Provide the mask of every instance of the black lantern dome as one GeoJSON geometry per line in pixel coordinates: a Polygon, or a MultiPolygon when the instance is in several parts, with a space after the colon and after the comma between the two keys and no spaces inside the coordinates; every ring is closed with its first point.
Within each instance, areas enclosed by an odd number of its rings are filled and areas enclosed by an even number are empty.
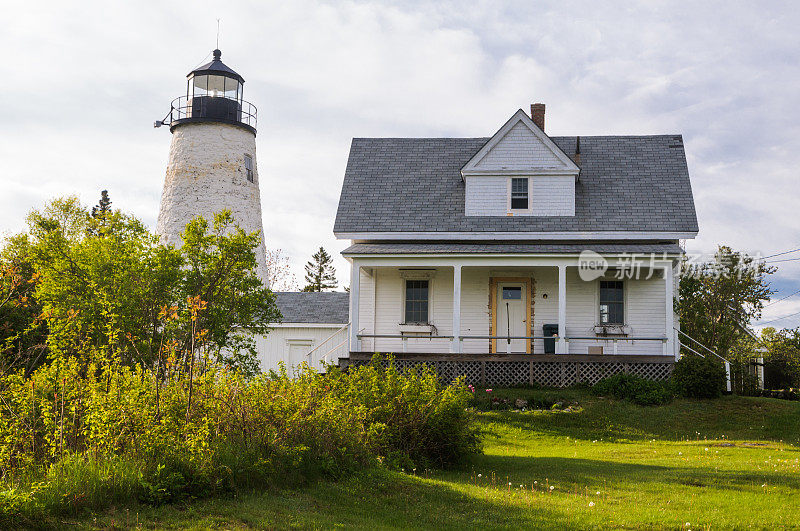
{"type": "Polygon", "coordinates": [[[173,100],[170,112],[165,119],[156,123],[156,128],[167,123],[172,131],[177,126],[184,123],[211,122],[221,122],[241,126],[255,133],[257,112],[255,106],[243,100],[243,90],[244,78],[221,61],[221,50],[215,49],[212,61],[195,69],[187,75],[188,80],[186,96],[182,96],[173,100]]]}

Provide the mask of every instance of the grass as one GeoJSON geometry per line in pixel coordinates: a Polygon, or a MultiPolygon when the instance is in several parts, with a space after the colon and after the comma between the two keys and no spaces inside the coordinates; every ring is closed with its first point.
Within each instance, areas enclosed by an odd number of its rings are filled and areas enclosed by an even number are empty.
{"type": "Polygon", "coordinates": [[[496,396],[577,400],[585,409],[578,413],[493,411],[478,414],[484,434],[484,454],[459,470],[397,472],[375,469],[341,482],[322,482],[297,490],[275,488],[269,491],[156,507],[130,505],[76,519],[52,520],[51,525],[81,528],[319,528],[342,527],[382,529],[395,528],[674,528],[708,529],[735,528],[778,529],[800,527],[800,403],[761,398],[728,397],[713,401],[678,400],[668,406],[646,407],[592,397],[582,390],[540,391],[494,390],[496,396]]]}

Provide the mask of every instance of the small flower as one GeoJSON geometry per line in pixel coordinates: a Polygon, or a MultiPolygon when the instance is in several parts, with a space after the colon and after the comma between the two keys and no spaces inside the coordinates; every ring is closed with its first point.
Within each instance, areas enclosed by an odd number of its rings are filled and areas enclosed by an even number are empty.
{"type": "Polygon", "coordinates": [[[590,506],[588,507],[592,507],[596,504],[592,501],[590,501],[588,505],[590,506]]]}
{"type": "Polygon", "coordinates": [[[706,447],[705,450],[707,453],[709,450],[709,448],[706,447]]]}
{"type": "Polygon", "coordinates": [[[479,473],[477,477],[480,478],[482,477],[482,474],[479,473]]]}
{"type": "Polygon", "coordinates": [[[554,486],[550,486],[549,488],[551,491],[554,490],[555,487],[554,486]]]}
{"type": "Polygon", "coordinates": [[[538,485],[538,481],[534,481],[534,485],[538,485]]]}
{"type": "Polygon", "coordinates": [[[492,389],[491,388],[487,388],[486,391],[486,393],[491,393],[492,391],[492,389]]]}
{"type": "Polygon", "coordinates": [[[599,496],[601,493],[602,492],[598,491],[595,493],[599,496]]]}

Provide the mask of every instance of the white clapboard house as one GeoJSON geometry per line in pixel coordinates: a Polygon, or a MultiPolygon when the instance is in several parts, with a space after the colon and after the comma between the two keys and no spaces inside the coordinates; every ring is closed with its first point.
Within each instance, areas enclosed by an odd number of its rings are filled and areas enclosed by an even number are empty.
{"type": "Polygon", "coordinates": [[[538,384],[559,386],[589,382],[623,370],[654,379],[667,377],[679,352],[674,304],[682,240],[696,237],[698,227],[682,137],[676,134],[639,136],[547,136],[544,125],[544,104],[533,104],[530,116],[520,109],[490,138],[354,138],[350,151],[334,228],[336,238],[352,241],[343,254],[352,265],[349,305],[349,351],[339,360],[342,365],[364,363],[375,353],[393,353],[397,364],[405,366],[424,362],[435,366],[445,378],[464,374],[470,382],[494,385],[538,384]]]}
{"type": "Polygon", "coordinates": [[[348,338],[347,331],[349,294],[342,292],[276,292],[276,303],[282,315],[282,321],[271,324],[271,331],[265,336],[257,337],[257,350],[262,371],[278,370],[281,362],[291,374],[304,362],[316,370],[322,370],[325,364],[337,364],[339,359],[348,356],[348,338]]]}

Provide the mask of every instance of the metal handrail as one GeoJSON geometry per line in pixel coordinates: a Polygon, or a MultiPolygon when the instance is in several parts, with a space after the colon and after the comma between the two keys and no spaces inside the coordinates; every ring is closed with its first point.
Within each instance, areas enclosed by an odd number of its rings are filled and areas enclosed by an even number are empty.
{"type": "Polygon", "coordinates": [[[171,103],[171,108],[165,119],[156,124],[170,125],[172,122],[194,118],[206,118],[203,106],[210,101],[223,99],[237,102],[237,108],[234,116],[229,116],[227,121],[240,123],[256,129],[257,125],[257,109],[255,105],[247,101],[236,98],[231,98],[223,95],[215,96],[186,96],[185,95],[174,99],[171,103]],[[200,102],[201,107],[196,117],[193,105],[195,99],[200,102]]]}
{"type": "Polygon", "coordinates": [[[621,336],[617,337],[609,336],[575,336],[573,337],[565,337],[564,339],[568,341],[571,340],[602,340],[609,341],[607,340],[616,341],[667,341],[668,337],[643,337],[621,336]]]}
{"type": "MultiPolygon", "coordinates": [[[[728,393],[732,391],[732,384],[730,362],[725,358],[721,356],[711,349],[677,328],[673,327],[675,331],[684,336],[698,345],[724,362],[724,365],[726,373],[726,385],[728,393]]],[[[701,354],[678,339],[676,338],[679,345],[698,355],[702,358],[706,357],[701,354]]]]}
{"type": "Polygon", "coordinates": [[[502,339],[509,340],[532,339],[556,339],[558,336],[494,336],[468,335],[460,335],[458,339],[502,339]]]}
{"type": "MultiPolygon", "coordinates": [[[[434,335],[430,334],[426,335],[415,335],[393,334],[357,334],[357,339],[368,338],[377,338],[414,339],[432,339],[436,338],[449,339],[453,339],[454,336],[450,335],[434,335]]],[[[413,334],[415,332],[409,332],[413,334]]]]}
{"type": "MultiPolygon", "coordinates": [[[[667,337],[618,337],[598,336],[594,337],[588,336],[576,336],[572,337],[564,337],[565,341],[574,340],[592,340],[615,341],[668,341],[667,337]]],[[[357,334],[357,338],[383,338],[406,339],[431,339],[435,338],[450,339],[456,337],[452,335],[431,335],[385,334],[357,334]]],[[[548,336],[506,336],[474,335],[458,335],[458,339],[491,339],[516,340],[531,339],[535,340],[544,339],[559,339],[558,335],[548,336]]]]}
{"type": "MultiPolygon", "coordinates": [[[[729,361],[698,341],[679,329],[674,328],[675,331],[684,336],[707,351],[723,361],[728,362],[729,361]]],[[[696,353],[697,352],[686,345],[679,341],[683,346],[696,353]]],[[[700,355],[704,358],[705,356],[700,355]]]]}

